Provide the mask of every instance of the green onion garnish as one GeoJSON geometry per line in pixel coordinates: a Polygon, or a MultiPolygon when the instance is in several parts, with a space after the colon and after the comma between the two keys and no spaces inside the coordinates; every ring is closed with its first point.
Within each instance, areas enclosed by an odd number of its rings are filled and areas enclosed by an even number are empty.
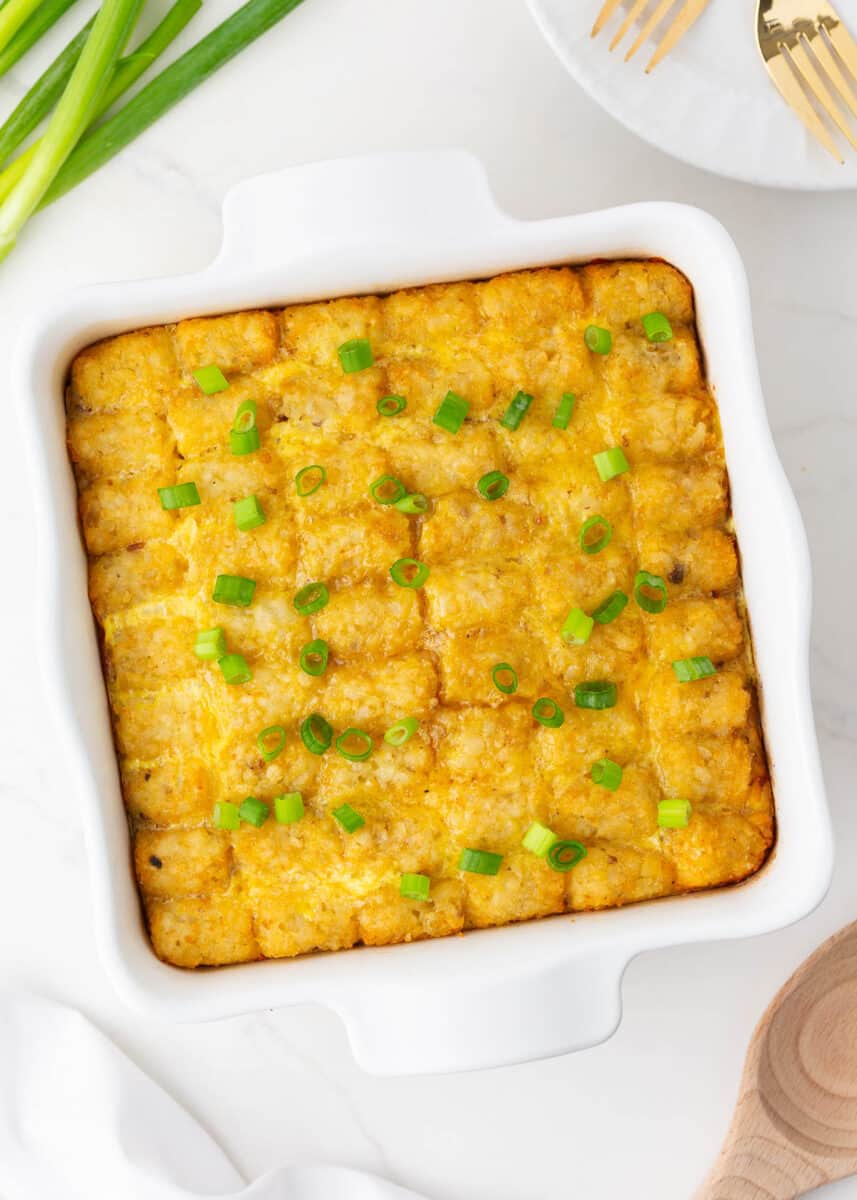
{"type": "Polygon", "coordinates": [[[501,425],[510,430],[517,430],[533,401],[533,396],[522,391],[517,392],[500,421],[501,425]]]}
{"type": "Polygon", "coordinates": [[[316,493],[326,481],[326,469],[322,466],[315,463],[299,470],[295,477],[296,493],[301,498],[306,498],[316,493]]]}
{"type": "Polygon", "coordinates": [[[553,418],[552,423],[555,428],[567,430],[573,412],[576,401],[575,395],[571,393],[563,393],[559,404],[553,418]]]}
{"type": "Polygon", "coordinates": [[[572,840],[557,840],[547,853],[547,862],[553,870],[564,873],[569,871],[586,856],[586,848],[579,842],[572,840]]]}
{"type": "Polygon", "coordinates": [[[628,604],[628,597],[623,591],[617,590],[601,603],[592,613],[593,619],[600,624],[608,624],[617,618],[628,604]]]}
{"type": "Polygon", "coordinates": [[[240,819],[260,829],[270,815],[270,806],[253,796],[246,798],[239,807],[240,819]]]}
{"type": "Polygon", "coordinates": [[[301,738],[306,748],[315,755],[323,755],[331,745],[333,735],[333,729],[323,716],[317,713],[313,713],[302,722],[300,728],[301,738]]]}
{"type": "Polygon", "coordinates": [[[510,487],[510,479],[498,469],[487,473],[478,480],[477,487],[479,493],[485,500],[494,501],[504,496],[510,487]]]}
{"type": "Polygon", "coordinates": [[[219,802],[214,805],[213,816],[213,820],[215,827],[226,830],[237,830],[240,826],[240,818],[238,806],[233,803],[227,802],[219,802]]]}
{"type": "Polygon", "coordinates": [[[673,330],[667,317],[659,312],[652,312],[641,317],[644,331],[648,340],[655,343],[665,342],[673,337],[673,330]]]}
{"type": "Polygon", "coordinates": [[[407,494],[407,489],[398,479],[389,475],[383,475],[374,481],[370,486],[370,493],[377,503],[384,505],[392,505],[404,498],[407,494]]]}
{"type": "Polygon", "coordinates": [[[255,494],[251,495],[233,503],[233,513],[236,526],[241,531],[247,532],[264,524],[266,520],[265,514],[260,502],[255,494]]]}
{"type": "Polygon", "coordinates": [[[650,614],[658,614],[665,609],[668,599],[666,583],[661,577],[644,571],[640,571],[635,574],[634,585],[634,597],[639,607],[650,614]]]}
{"type": "Polygon", "coordinates": [[[305,806],[300,792],[293,792],[280,795],[274,798],[274,810],[275,822],[283,824],[291,824],[301,819],[305,812],[305,806]]]}
{"type": "Polygon", "coordinates": [[[329,590],[323,582],[313,582],[301,588],[294,597],[293,606],[300,615],[305,616],[311,615],[325,607],[329,601],[329,590]]]}
{"type": "Polygon", "coordinates": [[[338,753],[349,761],[360,762],[365,761],[371,756],[373,749],[373,742],[371,737],[364,731],[354,728],[349,728],[337,737],[335,745],[338,753]]]}
{"type": "Polygon", "coordinates": [[[344,804],[333,810],[332,815],[345,830],[350,834],[355,832],[365,824],[365,818],[351,806],[347,804],[344,804]]]}
{"type": "Polygon", "coordinates": [[[612,335],[610,331],[592,324],[587,326],[584,332],[584,340],[586,345],[589,350],[600,355],[606,355],[612,349],[612,335]]]}
{"type": "Polygon", "coordinates": [[[561,629],[561,636],[564,641],[570,644],[581,645],[587,642],[591,634],[594,624],[594,619],[578,608],[573,608],[569,613],[561,629]]]}
{"type": "Polygon", "coordinates": [[[601,480],[605,482],[629,470],[629,464],[623,450],[619,447],[614,447],[595,454],[593,458],[601,480]]]}
{"type": "Polygon", "coordinates": [[[465,848],[461,853],[458,864],[459,870],[471,873],[493,876],[498,874],[502,861],[502,855],[478,849],[465,848]]]}
{"type": "Polygon", "coordinates": [[[616,684],[610,681],[592,681],[576,685],[574,693],[576,707],[597,710],[607,709],[616,705],[618,694],[616,684]]]}
{"type": "Polygon", "coordinates": [[[227,652],[226,638],[223,630],[220,626],[212,629],[197,632],[194,645],[194,652],[199,659],[206,661],[215,661],[223,657],[227,652]]]}
{"type": "Polygon", "coordinates": [[[235,456],[243,456],[256,452],[260,447],[260,436],[258,428],[254,427],[245,431],[230,430],[229,439],[231,453],[235,456]]]}
{"type": "Polygon", "coordinates": [[[236,685],[244,684],[252,680],[252,672],[245,658],[239,654],[228,654],[219,659],[219,664],[224,679],[227,684],[236,685]]]}
{"type": "Polygon", "coordinates": [[[605,758],[593,763],[590,772],[593,783],[615,792],[620,786],[623,775],[623,770],[621,766],[612,760],[605,758]]]}
{"type": "Polygon", "coordinates": [[[600,515],[596,515],[584,521],[579,534],[579,544],[584,552],[591,555],[598,553],[607,547],[610,543],[613,531],[611,523],[604,517],[600,515]]]}
{"type": "Polygon", "coordinates": [[[407,406],[407,402],[404,397],[397,395],[389,395],[379,399],[377,403],[377,410],[380,415],[386,417],[390,417],[395,416],[402,412],[407,406]]]}
{"type": "Polygon", "coordinates": [[[347,341],[338,347],[337,353],[344,372],[349,373],[358,372],[373,366],[375,360],[369,340],[365,338],[355,338],[347,341]]]}
{"type": "Polygon", "coordinates": [[[158,493],[163,510],[169,511],[199,505],[201,501],[197,487],[193,481],[168,487],[158,488],[158,493]]]}
{"type": "Polygon", "coordinates": [[[689,801],[685,799],[663,799],[658,802],[658,826],[664,828],[683,828],[688,826],[692,811],[692,807],[689,801]]]}
{"type": "Polygon", "coordinates": [[[518,679],[517,674],[513,667],[507,663],[498,663],[493,667],[491,672],[494,685],[501,693],[508,695],[514,694],[517,690],[518,686],[518,679]]]}
{"type": "Polygon", "coordinates": [[[542,697],[535,702],[532,709],[532,714],[536,721],[547,727],[558,728],[564,723],[565,717],[564,713],[557,703],[552,699],[547,697],[542,697]]]}
{"type": "Polygon", "coordinates": [[[414,901],[425,901],[429,899],[431,882],[427,875],[413,873],[406,873],[401,875],[400,880],[399,894],[404,898],[414,901]]]}
{"type": "Polygon", "coordinates": [[[257,404],[255,400],[251,399],[246,399],[238,405],[233,422],[232,429],[237,432],[245,432],[257,426],[257,404]]]}
{"type": "Polygon", "coordinates": [[[329,651],[328,643],[321,639],[314,639],[302,647],[299,661],[301,669],[308,675],[317,677],[323,675],[328,665],[329,651]]]}
{"type": "Polygon", "coordinates": [[[395,502],[395,508],[402,513],[411,514],[424,514],[429,509],[429,502],[427,497],[421,493],[414,493],[406,495],[395,502]]]}
{"type": "Polygon", "coordinates": [[[522,840],[523,847],[538,857],[545,857],[550,849],[558,840],[557,835],[547,827],[538,822],[532,822],[522,840]]]}
{"type": "Polygon", "coordinates": [[[394,563],[390,569],[390,575],[396,584],[403,587],[416,589],[422,587],[429,577],[430,569],[427,565],[411,558],[402,558],[394,563]]]}
{"type": "Polygon", "coordinates": [[[255,581],[248,578],[236,575],[221,574],[216,577],[212,598],[214,602],[237,607],[248,607],[252,602],[254,596],[256,585],[255,581]]]}
{"type": "Polygon", "coordinates": [[[384,735],[384,740],[387,744],[397,747],[406,743],[414,734],[419,726],[419,722],[416,718],[410,717],[405,717],[396,722],[388,729],[384,735]]]}
{"type": "Polygon", "coordinates": [[[469,409],[469,403],[454,392],[449,391],[440,405],[433,418],[433,423],[454,434],[460,430],[469,409]]]}
{"type": "Polygon", "coordinates": [[[264,728],[257,736],[257,746],[262,757],[267,763],[275,760],[285,747],[287,737],[285,728],[280,724],[264,728]]]}
{"type": "Polygon", "coordinates": [[[212,395],[228,389],[230,385],[217,365],[211,364],[194,370],[192,374],[200,388],[206,395],[212,395]]]}
{"type": "Polygon", "coordinates": [[[716,669],[709,657],[705,655],[672,661],[672,668],[679,682],[689,682],[712,676],[716,673],[716,669]]]}

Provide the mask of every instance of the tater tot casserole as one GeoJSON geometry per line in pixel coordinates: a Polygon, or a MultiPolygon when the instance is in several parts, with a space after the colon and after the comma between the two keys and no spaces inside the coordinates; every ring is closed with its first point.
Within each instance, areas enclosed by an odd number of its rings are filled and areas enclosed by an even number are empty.
{"type": "Polygon", "coordinates": [[[440,936],[558,913],[597,909],[737,882],[758,870],[773,843],[774,816],[716,405],[706,385],[688,280],[663,261],[619,261],[513,272],[490,279],[188,320],[111,337],[76,355],[67,391],[68,438],[137,878],[154,950],[166,963],[195,967],[440,936]]]}

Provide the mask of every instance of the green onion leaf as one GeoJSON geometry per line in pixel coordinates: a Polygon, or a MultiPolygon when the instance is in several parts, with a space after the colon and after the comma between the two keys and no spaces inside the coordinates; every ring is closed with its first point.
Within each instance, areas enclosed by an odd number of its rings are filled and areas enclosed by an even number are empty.
{"type": "Polygon", "coordinates": [[[642,316],[642,323],[646,337],[650,342],[659,343],[670,340],[673,336],[673,330],[667,317],[659,312],[652,312],[642,316]]]}
{"type": "Polygon", "coordinates": [[[236,432],[246,432],[257,427],[257,404],[255,400],[251,399],[246,399],[240,403],[236,411],[233,421],[232,430],[236,432]]]}
{"type": "Polygon", "coordinates": [[[560,402],[554,415],[552,423],[554,427],[563,430],[567,429],[573,412],[576,401],[575,395],[571,393],[563,393],[560,402]]]}
{"type": "Polygon", "coordinates": [[[365,825],[365,819],[361,814],[348,804],[344,804],[333,810],[332,815],[338,822],[349,834],[353,833],[365,825]]]}
{"type": "Polygon", "coordinates": [[[301,588],[293,598],[293,606],[300,615],[305,616],[311,615],[325,607],[329,601],[329,590],[323,582],[312,582],[301,588]]]}
{"type": "Polygon", "coordinates": [[[274,815],[276,823],[287,824],[294,823],[302,818],[306,812],[301,792],[292,792],[280,795],[274,798],[274,815]]]}
{"type": "Polygon", "coordinates": [[[270,815],[270,806],[253,796],[246,798],[239,807],[240,819],[260,829],[270,815]]]}
{"type": "Polygon", "coordinates": [[[659,576],[644,571],[640,571],[635,574],[634,585],[634,597],[639,607],[650,614],[658,614],[664,610],[668,601],[666,582],[659,576]]]}
{"type": "Polygon", "coordinates": [[[255,494],[254,494],[233,503],[233,513],[236,526],[241,531],[247,532],[262,525],[266,522],[266,517],[260,502],[255,494]]]}
{"type": "Polygon", "coordinates": [[[209,630],[199,631],[196,635],[194,646],[194,652],[198,658],[204,661],[216,661],[223,657],[227,652],[226,640],[224,632],[220,626],[209,630]]]}
{"type": "Polygon", "coordinates": [[[690,658],[673,661],[671,666],[679,682],[689,682],[712,676],[716,673],[716,669],[709,657],[705,656],[699,656],[690,658]]]}
{"type": "Polygon", "coordinates": [[[380,416],[389,417],[395,416],[402,412],[407,406],[407,402],[404,397],[397,395],[389,395],[379,399],[376,407],[380,416]]]}
{"type": "Polygon", "coordinates": [[[593,619],[600,624],[608,624],[617,618],[628,604],[628,596],[623,592],[617,589],[592,612],[593,619]]]}
{"type": "Polygon", "coordinates": [[[508,491],[510,484],[509,478],[498,469],[487,473],[478,480],[477,487],[479,493],[485,500],[494,501],[503,497],[508,491]]]}
{"type": "Polygon", "coordinates": [[[557,835],[547,827],[537,822],[533,822],[529,827],[522,841],[523,847],[538,857],[545,857],[550,849],[558,840],[557,835]]]}
{"type": "Polygon", "coordinates": [[[226,684],[235,685],[245,684],[252,679],[252,672],[243,656],[238,654],[227,654],[218,660],[226,684]]]}
{"type": "Polygon", "coordinates": [[[587,326],[584,332],[584,342],[589,350],[600,355],[605,355],[610,352],[612,345],[612,335],[610,331],[592,324],[587,326]]]}
{"type": "Polygon", "coordinates": [[[478,849],[466,848],[461,853],[458,864],[459,870],[482,875],[494,876],[498,874],[502,861],[502,855],[478,849]]]}
{"type": "Polygon", "coordinates": [[[281,725],[277,724],[265,728],[257,735],[257,746],[262,757],[265,761],[270,763],[276,759],[285,747],[287,737],[285,728],[281,725]]]}
{"type": "Polygon", "coordinates": [[[421,515],[428,511],[429,506],[429,502],[426,496],[421,493],[414,493],[406,495],[395,502],[395,508],[399,511],[406,514],[414,514],[421,515]]]}
{"type": "Polygon", "coordinates": [[[416,589],[422,587],[430,575],[430,568],[417,560],[410,558],[402,558],[394,563],[390,569],[390,574],[394,582],[401,587],[416,589]]]}
{"type": "Polygon", "coordinates": [[[495,687],[502,693],[508,695],[514,694],[517,690],[518,686],[518,677],[516,672],[510,664],[503,662],[495,665],[492,669],[492,679],[495,687]]]}
{"type": "Polygon", "coordinates": [[[35,9],[8,40],[0,53],[0,76],[5,75],[41,37],[48,29],[52,27],[76,0],[42,0],[35,9]]]}
{"type": "Polygon", "coordinates": [[[454,392],[449,391],[437,410],[433,418],[433,423],[439,426],[448,432],[455,434],[459,431],[469,410],[469,403],[454,392]]]}
{"type": "Polygon", "coordinates": [[[601,710],[616,706],[618,695],[616,684],[609,681],[592,681],[576,685],[574,692],[576,706],[585,709],[601,710]]]}
{"type": "Polygon", "coordinates": [[[348,341],[339,346],[337,353],[344,373],[355,373],[373,366],[375,360],[370,343],[367,338],[355,338],[348,341]]]}
{"type": "Polygon", "coordinates": [[[232,803],[226,802],[219,802],[214,805],[213,816],[213,821],[216,828],[227,830],[237,830],[240,826],[240,818],[238,806],[232,803]]]}
{"type": "Polygon", "coordinates": [[[256,452],[260,447],[260,432],[255,426],[245,431],[232,429],[229,435],[230,451],[235,456],[243,456],[256,452]]]}
{"type": "Polygon", "coordinates": [[[621,766],[610,759],[604,758],[593,763],[590,772],[593,783],[615,792],[620,786],[623,775],[623,770],[621,766]]]}
{"type": "Polygon", "coordinates": [[[326,481],[326,469],[322,466],[315,463],[299,470],[295,476],[296,494],[301,498],[309,497],[319,490],[326,481]]]}
{"type": "Polygon", "coordinates": [[[300,728],[301,738],[306,748],[315,755],[323,755],[332,744],[333,732],[331,725],[319,713],[313,713],[302,722],[300,728]]]}
{"type": "Polygon", "coordinates": [[[0,49],[4,49],[11,43],[18,32],[38,9],[40,4],[40,0],[5,0],[0,9],[0,49]]]}
{"type": "Polygon", "coordinates": [[[658,802],[658,825],[662,828],[684,828],[688,826],[692,812],[692,805],[685,799],[663,799],[658,802]]]}
{"type": "Polygon", "coordinates": [[[366,761],[371,755],[373,750],[373,740],[365,731],[353,728],[348,728],[337,737],[335,745],[337,752],[349,761],[358,762],[366,761]]]}
{"type": "Polygon", "coordinates": [[[384,734],[384,742],[397,748],[409,741],[419,727],[419,721],[412,717],[405,717],[394,723],[384,734]]]}
{"type": "Polygon", "coordinates": [[[196,483],[188,482],[170,487],[158,488],[158,493],[162,508],[168,511],[199,505],[201,501],[196,483]]]}
{"type": "Polygon", "coordinates": [[[600,515],[595,515],[584,521],[579,534],[579,543],[583,551],[590,555],[598,553],[608,546],[612,538],[613,531],[611,523],[604,517],[600,515]]]}
{"type": "Polygon", "coordinates": [[[532,709],[532,714],[536,721],[547,727],[554,728],[561,727],[565,719],[564,713],[557,703],[552,698],[542,697],[535,702],[532,709]]]}
{"type": "Polygon", "coordinates": [[[563,873],[569,871],[586,856],[586,848],[579,842],[572,840],[559,840],[554,843],[549,850],[547,856],[548,865],[554,870],[563,873]]]}
{"type": "Polygon", "coordinates": [[[207,395],[215,394],[228,389],[230,385],[217,365],[211,364],[197,369],[192,372],[194,378],[202,391],[207,395]]]}
{"type": "Polygon", "coordinates": [[[601,480],[605,482],[629,470],[629,464],[623,450],[619,447],[614,447],[595,454],[593,458],[601,480]]]}
{"type": "Polygon", "coordinates": [[[561,629],[561,637],[566,643],[578,645],[586,644],[594,626],[594,619],[578,608],[573,608],[569,613],[561,629]]]}
{"type": "Polygon", "coordinates": [[[429,899],[431,882],[430,878],[422,874],[406,873],[401,875],[399,893],[401,897],[414,901],[425,901],[429,899]]]}
{"type": "Polygon", "coordinates": [[[254,596],[256,585],[255,581],[248,578],[236,575],[221,574],[216,577],[212,598],[214,602],[237,607],[248,607],[252,602],[254,596]]]}
{"type": "Polygon", "coordinates": [[[382,475],[370,485],[370,493],[376,502],[384,506],[395,504],[407,495],[407,489],[398,479],[389,475],[382,475]]]}
{"type": "Polygon", "coordinates": [[[533,401],[533,396],[522,391],[518,391],[500,421],[501,425],[510,430],[517,430],[533,401]]]}
{"type": "Polygon", "coordinates": [[[323,675],[328,665],[329,651],[328,643],[321,639],[314,639],[302,647],[299,661],[301,669],[308,675],[316,677],[323,675]]]}

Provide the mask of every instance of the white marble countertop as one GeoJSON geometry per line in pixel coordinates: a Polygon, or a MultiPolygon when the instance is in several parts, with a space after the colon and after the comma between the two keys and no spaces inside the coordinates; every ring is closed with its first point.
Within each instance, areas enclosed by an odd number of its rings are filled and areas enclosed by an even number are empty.
{"type": "MultiPolygon", "coordinates": [[[[356,1068],[337,1018],[316,1008],[280,1011],[207,1026],[173,1028],[140,1020],[117,1002],[95,955],[84,852],[76,808],[44,712],[27,591],[36,549],[26,479],[13,420],[0,441],[3,666],[0,777],[5,845],[0,872],[0,958],[6,983],[34,987],[77,1003],[217,1134],[249,1177],[289,1159],[335,1161],[377,1170],[437,1200],[546,1200],[573,1193],[595,1200],[687,1200],[719,1145],[733,1102],[745,1045],[761,1010],[787,975],[824,937],[857,916],[857,812],[852,795],[857,756],[857,651],[853,613],[857,588],[854,351],[857,340],[857,251],[853,194],[813,195],[768,192],[716,179],[667,159],[624,132],[590,103],[552,57],[519,0],[307,0],[303,6],[89,182],[34,222],[0,272],[0,360],[7,360],[19,317],[52,291],[82,282],[192,270],[204,264],[219,246],[221,196],[234,181],[281,165],[369,150],[461,145],[482,156],[501,203],[520,217],[564,214],[638,199],[667,198],[703,205],[726,223],[749,267],[762,376],[776,440],[808,526],[815,573],[814,687],[817,718],[838,844],[838,866],[831,894],[815,914],[792,929],[757,940],[649,953],[631,964],[624,983],[624,1023],[609,1044],[572,1057],[486,1073],[426,1079],[376,1080],[356,1068]]],[[[63,36],[60,31],[0,84],[5,108],[63,36]]],[[[200,25],[211,25],[232,5],[209,0],[200,25]]],[[[73,9],[63,31],[82,21],[73,9]]],[[[857,1196],[848,1186],[829,1194],[857,1196]]]]}

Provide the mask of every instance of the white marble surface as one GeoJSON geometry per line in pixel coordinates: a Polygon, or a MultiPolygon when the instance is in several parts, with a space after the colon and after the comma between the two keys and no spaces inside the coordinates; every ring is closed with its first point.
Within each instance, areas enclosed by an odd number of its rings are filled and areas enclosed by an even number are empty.
{"type": "MultiPolygon", "coordinates": [[[[854,352],[857,341],[857,250],[853,194],[818,196],[769,192],[723,181],[674,163],[625,133],[581,95],[543,45],[520,0],[309,0],[277,30],[198,92],[93,180],[34,222],[0,272],[0,361],[6,360],[19,317],[52,290],[87,281],[193,270],[206,262],[219,246],[219,201],[234,180],[275,166],[366,150],[462,144],[482,156],[502,204],[521,217],[558,214],[643,198],[670,198],[705,205],[729,227],[746,259],[752,286],[761,367],[775,437],[810,531],[815,575],[814,688],[818,723],[838,844],[838,866],[831,894],[816,914],[792,929],[757,940],[651,953],[632,964],[625,979],[625,1020],[611,1043],[573,1057],[475,1075],[378,1081],[356,1068],[336,1017],[315,1009],[279,1011],[211,1026],[172,1028],[139,1020],[117,1003],[94,953],[86,867],[77,813],[45,719],[26,591],[35,553],[28,487],[11,419],[0,442],[3,658],[0,781],[5,849],[0,867],[0,955],[5,979],[77,1002],[220,1137],[248,1178],[287,1159],[336,1161],[376,1169],[438,1200],[546,1200],[573,1193],[595,1200],[687,1200],[719,1145],[730,1112],[746,1041],[764,1005],[786,976],[824,937],[857,915],[857,816],[852,795],[857,755],[857,671],[853,611],[857,577],[854,352]]],[[[43,48],[0,85],[4,106],[18,97],[43,48]]],[[[226,0],[208,0],[201,26],[226,13],[226,0]]],[[[857,1197],[853,1184],[829,1193],[857,1197]]],[[[65,33],[83,19],[72,12],[65,33]]]]}

